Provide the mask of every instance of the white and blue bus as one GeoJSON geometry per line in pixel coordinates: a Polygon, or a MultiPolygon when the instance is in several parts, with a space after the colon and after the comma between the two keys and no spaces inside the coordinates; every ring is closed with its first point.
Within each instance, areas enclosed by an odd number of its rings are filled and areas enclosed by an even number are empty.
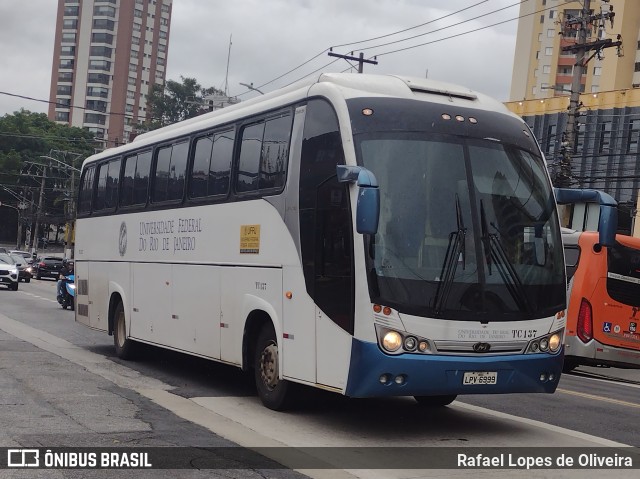
{"type": "Polygon", "coordinates": [[[355,397],[412,396],[422,405],[448,405],[457,395],[525,392],[553,393],[562,371],[566,300],[566,284],[562,242],[554,195],[543,156],[527,125],[499,102],[464,88],[423,79],[357,74],[323,74],[278,91],[143,135],[130,143],[89,157],[83,163],[76,229],[77,321],[113,335],[117,355],[129,358],[141,342],[253,370],[260,399],[268,408],[283,409],[290,405],[299,383],[355,397]]]}

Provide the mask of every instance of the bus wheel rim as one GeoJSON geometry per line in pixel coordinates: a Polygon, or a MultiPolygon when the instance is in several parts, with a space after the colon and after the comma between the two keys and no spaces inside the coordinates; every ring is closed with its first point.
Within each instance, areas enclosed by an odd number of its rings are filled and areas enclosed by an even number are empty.
{"type": "Polygon", "coordinates": [[[274,390],[279,381],[278,378],[278,353],[277,344],[271,343],[263,349],[260,360],[260,368],[261,378],[265,386],[270,390],[274,390]]]}

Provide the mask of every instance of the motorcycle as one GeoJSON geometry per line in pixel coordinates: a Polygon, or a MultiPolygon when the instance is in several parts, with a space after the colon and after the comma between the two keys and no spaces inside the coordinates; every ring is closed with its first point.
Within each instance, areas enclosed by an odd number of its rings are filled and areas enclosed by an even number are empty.
{"type": "Polygon", "coordinates": [[[62,293],[57,299],[62,308],[66,310],[68,306],[72,310],[74,310],[75,304],[75,275],[69,275],[61,278],[64,283],[62,289],[62,293]]]}

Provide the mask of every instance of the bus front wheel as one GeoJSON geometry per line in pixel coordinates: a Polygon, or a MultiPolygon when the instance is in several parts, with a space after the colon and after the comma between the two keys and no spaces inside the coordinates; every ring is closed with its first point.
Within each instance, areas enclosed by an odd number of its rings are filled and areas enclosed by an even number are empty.
{"type": "Polygon", "coordinates": [[[116,307],[114,313],[114,326],[113,331],[115,351],[117,356],[122,359],[130,359],[134,356],[135,345],[133,341],[126,336],[126,321],[124,309],[122,302],[119,302],[116,307]]]}
{"type": "Polygon", "coordinates": [[[446,406],[450,404],[456,399],[457,395],[442,395],[438,396],[413,396],[420,406],[435,408],[446,406]]]}
{"type": "Polygon", "coordinates": [[[279,352],[275,333],[273,328],[269,323],[262,328],[257,340],[254,358],[254,374],[257,391],[263,405],[270,409],[280,411],[287,409],[291,403],[293,385],[289,382],[279,378],[279,352]]]}

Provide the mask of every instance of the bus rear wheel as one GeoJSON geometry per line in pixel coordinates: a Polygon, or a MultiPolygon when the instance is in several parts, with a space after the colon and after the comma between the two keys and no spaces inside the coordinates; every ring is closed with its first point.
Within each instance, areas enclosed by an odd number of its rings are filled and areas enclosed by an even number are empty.
{"type": "Polygon", "coordinates": [[[437,396],[413,396],[420,406],[433,408],[442,407],[446,406],[452,403],[456,399],[457,395],[441,395],[437,396]]]}
{"type": "Polygon", "coordinates": [[[126,331],[126,319],[124,309],[122,302],[119,302],[114,311],[114,326],[113,331],[115,351],[117,356],[122,359],[129,359],[133,358],[135,350],[135,344],[131,339],[127,338],[126,331]]]}
{"type": "Polygon", "coordinates": [[[287,409],[291,404],[293,397],[293,385],[289,382],[279,378],[279,352],[275,333],[272,325],[266,324],[261,330],[257,340],[254,355],[254,376],[258,395],[263,405],[270,409],[280,411],[287,409]]]}

